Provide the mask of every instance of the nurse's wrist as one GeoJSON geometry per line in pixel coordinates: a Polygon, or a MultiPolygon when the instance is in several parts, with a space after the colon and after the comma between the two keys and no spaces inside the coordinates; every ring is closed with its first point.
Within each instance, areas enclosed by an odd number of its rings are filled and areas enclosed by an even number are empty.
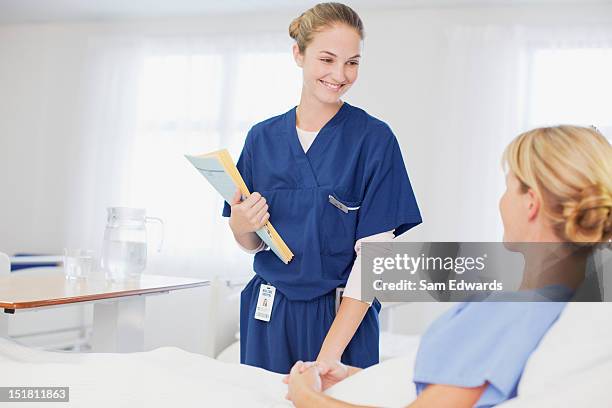
{"type": "Polygon", "coordinates": [[[320,353],[317,358],[316,361],[335,362],[339,362],[341,359],[341,355],[337,355],[333,353],[320,353]]]}
{"type": "Polygon", "coordinates": [[[336,338],[331,331],[327,335],[317,357],[317,361],[340,362],[344,349],[336,340],[336,338]]]}
{"type": "Polygon", "coordinates": [[[235,239],[238,243],[243,248],[247,250],[254,250],[260,247],[263,241],[255,232],[246,232],[241,234],[236,232],[232,229],[233,234],[235,239]]]}

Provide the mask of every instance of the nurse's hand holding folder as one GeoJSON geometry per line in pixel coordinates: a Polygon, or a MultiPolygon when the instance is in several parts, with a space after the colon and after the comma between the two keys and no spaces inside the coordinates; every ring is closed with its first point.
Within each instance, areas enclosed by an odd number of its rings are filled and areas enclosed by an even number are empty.
{"type": "Polygon", "coordinates": [[[230,204],[232,209],[229,224],[232,231],[237,242],[246,249],[253,250],[261,246],[262,240],[255,232],[264,226],[269,219],[268,206],[266,199],[257,192],[253,193],[243,201],[240,191],[237,190],[230,204]]]}
{"type": "MultiPolygon", "coordinates": [[[[245,197],[249,202],[248,206],[249,210],[262,197],[258,193],[250,200],[251,193],[248,187],[233,161],[227,149],[223,149],[209,153],[196,156],[188,155],[185,156],[191,163],[211,184],[221,195],[227,203],[233,202],[237,204],[239,197],[245,197]]],[[[293,257],[293,253],[285,243],[270,222],[266,221],[255,232],[263,242],[262,242],[259,249],[270,248],[275,255],[285,264],[289,263],[293,257]]],[[[239,222],[239,231],[246,232],[251,232],[244,230],[244,222],[239,222]]],[[[247,216],[255,217],[246,210],[243,212],[247,216]]],[[[255,224],[259,225],[259,220],[255,219],[251,226],[255,224]]]]}

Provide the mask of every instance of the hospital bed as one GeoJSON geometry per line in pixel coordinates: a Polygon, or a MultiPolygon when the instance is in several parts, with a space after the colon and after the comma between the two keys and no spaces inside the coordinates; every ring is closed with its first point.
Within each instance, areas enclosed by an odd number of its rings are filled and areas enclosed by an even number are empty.
{"type": "MultiPolygon", "coordinates": [[[[6,339],[0,339],[0,383],[4,386],[70,386],[70,407],[165,407],[170,404],[185,407],[244,407],[278,407],[291,406],[283,399],[287,388],[282,382],[282,375],[252,367],[222,362],[173,347],[163,347],[148,352],[124,354],[68,353],[42,351],[25,347],[6,339]]],[[[559,320],[547,334],[529,361],[519,387],[519,397],[504,404],[503,408],[592,406],[602,407],[612,405],[612,324],[610,320],[612,305],[607,303],[573,303],[568,305],[559,320]]],[[[344,401],[379,406],[404,406],[414,399],[414,387],[411,382],[411,372],[416,350],[406,350],[406,356],[389,360],[368,369],[330,388],[329,394],[344,401]]]]}

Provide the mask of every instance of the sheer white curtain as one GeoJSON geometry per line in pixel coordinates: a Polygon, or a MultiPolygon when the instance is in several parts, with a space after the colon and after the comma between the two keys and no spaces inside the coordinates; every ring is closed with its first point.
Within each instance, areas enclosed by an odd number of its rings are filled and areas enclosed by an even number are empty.
{"type": "Polygon", "coordinates": [[[612,106],[611,102],[612,82],[609,74],[612,70],[612,28],[599,26],[561,27],[543,27],[508,25],[455,26],[447,31],[445,57],[440,61],[439,108],[441,113],[439,121],[433,125],[432,135],[443,141],[430,152],[432,172],[432,185],[439,186],[439,192],[430,212],[446,218],[438,221],[434,232],[438,239],[475,241],[484,240],[497,241],[502,239],[503,229],[498,209],[498,201],[505,188],[500,161],[504,147],[519,133],[535,126],[569,123],[598,126],[609,138],[612,130],[612,106]],[[454,169],[453,173],[435,171],[439,168],[454,169]]]}
{"type": "Polygon", "coordinates": [[[298,102],[301,83],[301,71],[294,65],[285,33],[242,36],[137,37],[105,39],[92,43],[91,68],[83,81],[89,86],[84,89],[86,118],[83,124],[82,174],[75,175],[76,190],[72,208],[74,224],[71,229],[75,238],[97,248],[101,245],[107,206],[128,206],[146,208],[148,215],[162,218],[165,223],[164,246],[161,253],[155,253],[155,244],[160,236],[160,229],[153,225],[149,228],[149,253],[147,273],[153,273],[230,278],[249,276],[251,256],[242,253],[235,244],[225,218],[221,218],[222,200],[202,176],[182,157],[227,147],[236,161],[250,126],[266,118],[286,111],[298,102]]]}
{"type": "Polygon", "coordinates": [[[514,27],[486,26],[453,27],[446,34],[446,42],[440,63],[439,104],[439,120],[432,124],[432,133],[440,142],[428,153],[431,158],[431,185],[436,187],[436,198],[428,211],[437,216],[434,239],[454,241],[499,241],[503,235],[497,204],[504,187],[504,179],[500,164],[501,153],[507,141],[521,129],[524,92],[522,85],[526,80],[526,66],[524,50],[521,46],[521,30],[514,27]]]}
{"type": "Polygon", "coordinates": [[[74,112],[74,119],[78,127],[78,145],[72,150],[77,152],[74,158],[74,170],[68,175],[70,187],[66,201],[68,225],[66,229],[65,245],[69,247],[85,247],[100,251],[106,218],[106,207],[122,204],[128,190],[125,178],[132,152],[132,141],[138,127],[138,83],[144,51],[141,40],[127,38],[95,38],[90,40],[85,54],[81,78],[75,78],[80,88],[78,109],[74,112]]]}

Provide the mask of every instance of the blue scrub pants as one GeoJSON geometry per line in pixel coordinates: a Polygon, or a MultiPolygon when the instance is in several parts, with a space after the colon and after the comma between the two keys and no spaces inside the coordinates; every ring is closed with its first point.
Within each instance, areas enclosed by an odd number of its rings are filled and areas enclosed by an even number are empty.
{"type": "MultiPolygon", "coordinates": [[[[240,341],[241,363],[284,374],[288,373],[296,360],[312,361],[316,359],[326,335],[335,317],[335,290],[329,293],[309,301],[293,301],[288,299],[277,289],[275,293],[270,322],[254,319],[260,285],[267,283],[257,274],[247,285],[241,295],[240,328],[240,341]]],[[[382,305],[375,299],[343,354],[341,360],[344,364],[363,368],[379,363],[379,327],[378,314],[382,305]]]]}

